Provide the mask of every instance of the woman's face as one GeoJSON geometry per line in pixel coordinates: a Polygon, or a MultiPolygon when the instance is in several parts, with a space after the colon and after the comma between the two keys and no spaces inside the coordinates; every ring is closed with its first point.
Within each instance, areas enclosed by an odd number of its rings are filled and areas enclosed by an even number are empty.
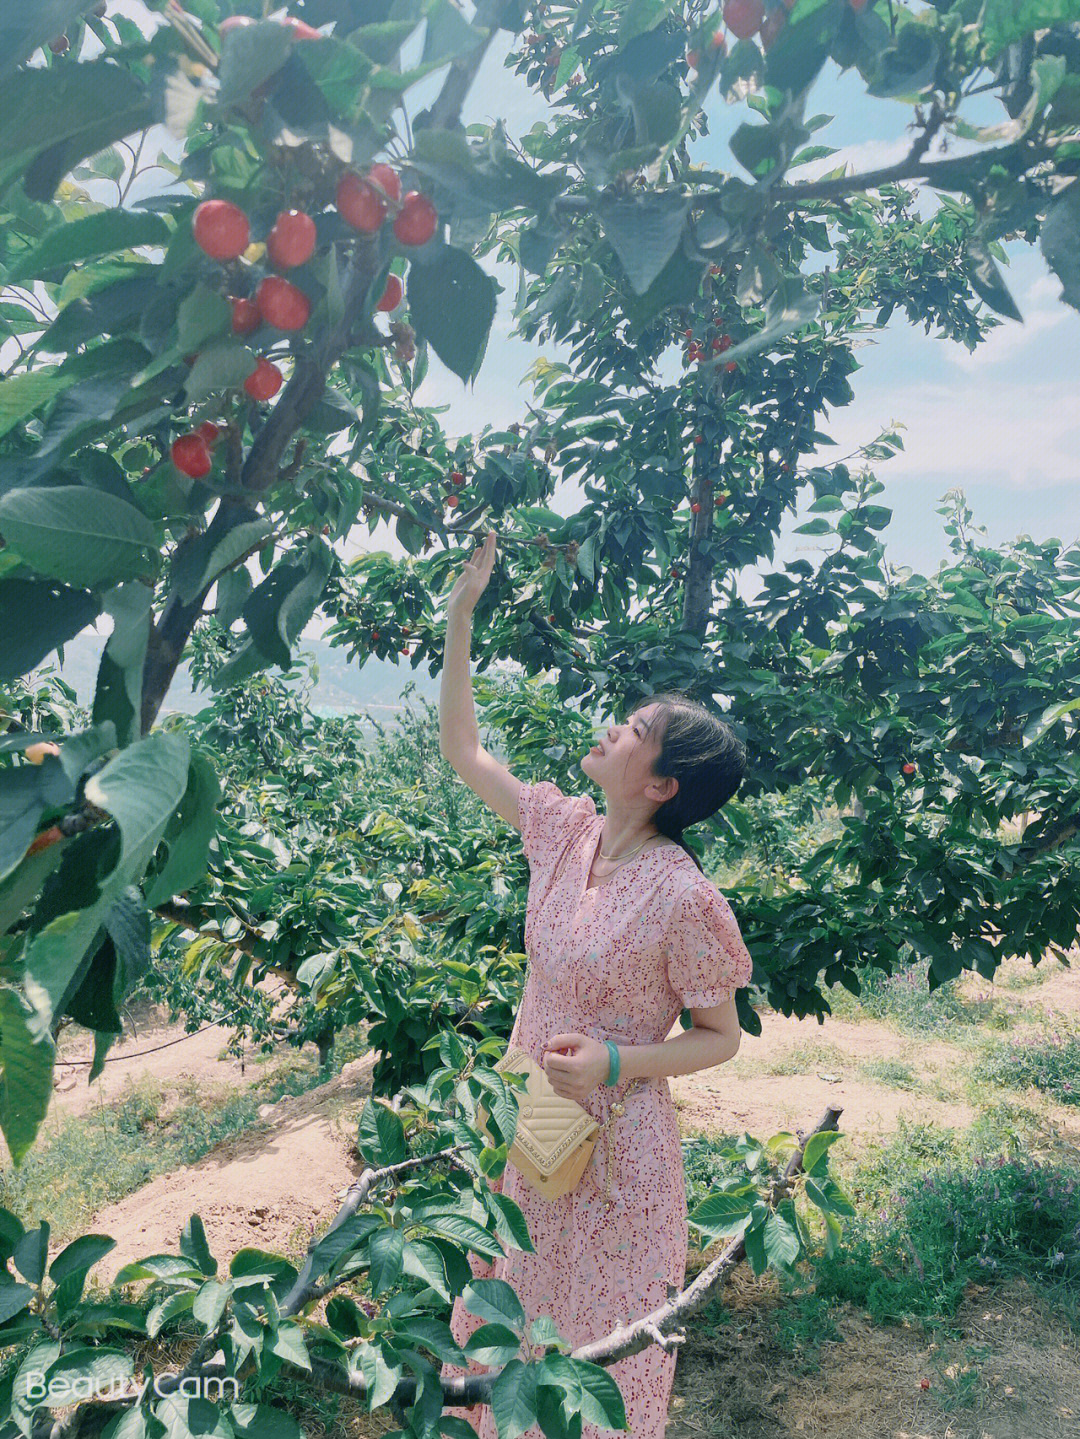
{"type": "Polygon", "coordinates": [[[629,801],[645,797],[657,804],[664,802],[677,788],[677,781],[657,779],[653,769],[660,752],[662,736],[659,721],[661,711],[659,704],[647,704],[633,712],[623,724],[612,724],[601,732],[597,746],[585,753],[580,762],[585,773],[602,787],[607,796],[629,801]],[[656,790],[655,794],[645,795],[649,785],[656,790]]]}

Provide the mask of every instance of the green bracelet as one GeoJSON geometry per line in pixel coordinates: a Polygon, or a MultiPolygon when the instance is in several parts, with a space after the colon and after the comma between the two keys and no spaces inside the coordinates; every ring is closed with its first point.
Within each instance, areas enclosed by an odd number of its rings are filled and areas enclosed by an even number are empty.
{"type": "Polygon", "coordinates": [[[615,1086],[618,1082],[621,1062],[618,1050],[614,1041],[607,1039],[605,1043],[609,1051],[610,1059],[609,1072],[605,1082],[608,1086],[615,1086]]]}

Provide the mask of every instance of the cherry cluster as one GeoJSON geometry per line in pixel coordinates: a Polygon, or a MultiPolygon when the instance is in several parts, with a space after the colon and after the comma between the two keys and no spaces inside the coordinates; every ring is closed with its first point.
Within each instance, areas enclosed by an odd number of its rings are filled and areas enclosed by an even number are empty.
{"type": "MultiPolygon", "coordinates": [[[[348,169],[341,176],[336,189],[336,208],[347,224],[366,236],[378,232],[393,210],[392,231],[401,246],[412,247],[428,244],[438,227],[438,213],[428,197],[414,190],[402,195],[400,177],[388,164],[373,164],[364,175],[348,169]]],[[[310,319],[312,307],[309,295],[282,274],[268,274],[259,282],[253,297],[230,295],[232,333],[247,337],[265,323],[285,333],[302,330],[310,319]]],[[[203,200],[192,216],[192,232],[196,244],[208,256],[226,264],[245,254],[251,243],[250,218],[239,205],[224,199],[203,200]]],[[[279,272],[306,264],[314,255],[319,238],[314,218],[303,210],[291,208],[278,214],[266,240],[267,259],[279,272]]],[[[173,464],[189,477],[200,478],[211,470],[212,437],[201,434],[205,426],[181,436],[172,447],[173,464]]],[[[280,368],[265,356],[258,356],[255,368],[242,384],[245,391],[254,401],[263,402],[275,396],[284,381],[280,368]]],[[[391,272],[375,309],[384,313],[396,311],[405,296],[402,278],[391,272]]]]}

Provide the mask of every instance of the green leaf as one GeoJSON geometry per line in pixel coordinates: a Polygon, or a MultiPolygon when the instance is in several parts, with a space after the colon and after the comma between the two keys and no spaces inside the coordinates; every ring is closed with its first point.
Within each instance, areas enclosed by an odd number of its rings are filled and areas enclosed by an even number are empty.
{"type": "Polygon", "coordinates": [[[46,580],[11,578],[0,582],[0,679],[13,679],[34,669],[47,655],[92,623],[101,611],[100,600],[89,591],[69,588],[46,580]]]}
{"type": "MultiPolygon", "coordinates": [[[[279,563],[261,584],[254,589],[243,609],[243,616],[258,654],[255,661],[257,669],[273,662],[286,670],[292,662],[291,647],[312,616],[324,590],[333,562],[333,553],[324,544],[310,546],[300,557],[279,563]]],[[[233,681],[227,664],[214,675],[213,686],[216,690],[233,681]]]]}
{"type": "Polygon", "coordinates": [[[8,985],[0,985],[0,1064],[2,1071],[0,1082],[0,1125],[14,1164],[18,1166],[29,1149],[46,1114],[52,1094],[55,1045],[48,1034],[36,1038],[30,1031],[32,1009],[19,993],[8,985]]]}
{"type": "Polygon", "coordinates": [[[482,1319],[485,1323],[504,1324],[517,1332],[519,1336],[524,1332],[526,1317],[525,1311],[513,1288],[505,1280],[489,1279],[474,1279],[462,1292],[462,1303],[468,1311],[482,1319]]]}
{"type": "Polygon", "coordinates": [[[803,288],[801,281],[796,277],[783,277],[766,304],[764,326],[720,355],[714,363],[736,361],[768,349],[779,339],[788,334],[801,329],[818,315],[821,298],[803,288]]]}
{"type": "Polygon", "coordinates": [[[1047,263],[1063,284],[1063,299],[1076,309],[1080,309],[1080,180],[1076,180],[1049,206],[1040,231],[1040,244],[1047,263]]]}
{"type": "Polygon", "coordinates": [[[133,1377],[133,1361],[131,1356],[119,1350],[86,1347],[73,1349],[60,1356],[46,1371],[43,1382],[47,1392],[44,1403],[49,1408],[59,1408],[71,1405],[88,1392],[123,1385],[133,1377]]]}
{"type": "Polygon", "coordinates": [[[445,365],[467,384],[475,378],[481,365],[496,307],[496,296],[500,288],[495,280],[484,272],[471,255],[446,245],[429,264],[414,264],[410,271],[408,294],[409,313],[418,334],[425,338],[445,365]]]}
{"type": "Polygon", "coordinates": [[[152,524],[134,507],[111,495],[85,486],[65,485],[55,487],[11,490],[0,499],[0,530],[8,544],[38,571],[73,585],[89,588],[134,577],[148,567],[148,552],[157,552],[157,538],[152,524]]]}
{"type": "Polygon", "coordinates": [[[190,758],[188,741],[180,734],[157,731],[129,746],[85,782],[84,798],[116,819],[120,836],[119,852],[112,870],[102,878],[97,898],[87,907],[56,915],[28,939],[24,954],[26,995],[37,1012],[43,1033],[51,1023],[57,1003],[64,995],[96,933],[122,892],[139,879],[186,787],[190,758]]]}
{"type": "Polygon", "coordinates": [[[198,1214],[192,1214],[182,1230],[179,1247],[182,1255],[193,1261],[204,1274],[211,1276],[216,1274],[218,1266],[217,1261],[211,1254],[202,1220],[198,1214]]]}
{"type": "Polygon", "coordinates": [[[26,193],[34,200],[50,200],[61,179],[83,159],[151,124],[153,118],[145,88],[129,70],[104,57],[95,60],[21,69],[6,82],[0,129],[0,190],[21,175],[26,193]]]}
{"type": "Polygon", "coordinates": [[[231,30],[224,36],[218,73],[220,85],[218,100],[222,106],[234,105],[248,98],[253,90],[282,68],[292,51],[293,41],[288,28],[276,22],[261,22],[253,25],[231,30]]]}
{"type": "Polygon", "coordinates": [[[370,1254],[370,1266],[369,1275],[372,1294],[376,1296],[386,1292],[396,1284],[401,1274],[404,1236],[401,1230],[384,1224],[371,1235],[369,1250],[370,1254]]]}
{"type": "Polygon", "coordinates": [[[27,764],[0,769],[0,879],[10,874],[23,858],[38,829],[39,820],[46,810],[62,808],[74,799],[74,788],[58,759],[50,754],[38,767],[27,764]]]}
{"type": "Polygon", "coordinates": [[[13,376],[0,382],[0,436],[5,435],[22,420],[70,385],[75,383],[75,376],[63,376],[55,369],[45,369],[13,376]]]}
{"type": "Polygon", "coordinates": [[[199,1439],[233,1439],[233,1431],[225,1415],[209,1399],[187,1396],[175,1391],[162,1399],[153,1408],[154,1417],[164,1426],[164,1431],[156,1431],[158,1439],[199,1439]]]}
{"type": "Polygon", "coordinates": [[[239,524],[219,538],[206,531],[178,549],[173,559],[172,576],[175,590],[183,604],[189,604],[221,575],[239,562],[242,556],[259,546],[274,531],[267,519],[259,518],[239,524]]]}
{"type": "Polygon", "coordinates": [[[971,235],[966,242],[965,269],[975,291],[994,311],[1022,323],[1023,317],[1008,289],[1001,274],[984,241],[980,236],[971,235]]]}
{"type": "Polygon", "coordinates": [[[239,387],[255,371],[257,360],[251,349],[235,340],[221,340],[202,349],[191,368],[185,384],[185,393],[190,402],[195,403],[223,389],[239,387]]]}
{"type": "Polygon", "coordinates": [[[93,724],[111,722],[115,728],[117,744],[122,748],[141,734],[142,680],[151,623],[150,607],[153,595],[151,590],[141,584],[125,584],[107,593],[103,606],[114,622],[114,627],[103,651],[100,663],[92,713],[93,724]]]}
{"type": "Polygon", "coordinates": [[[219,783],[212,761],[200,751],[193,751],[187,788],[178,808],[170,820],[163,836],[163,843],[168,849],[167,858],[146,889],[146,902],[151,908],[194,885],[205,873],[209,846],[217,827],[217,807],[221,794],[219,783]]]}
{"type": "Polygon", "coordinates": [[[192,1317],[208,1332],[216,1327],[223,1314],[232,1291],[232,1284],[214,1279],[208,1279],[202,1286],[195,1297],[192,1309],[192,1317]]]}
{"type": "Polygon", "coordinates": [[[101,1439],[146,1439],[146,1428],[144,1409],[136,1405],[121,1412],[108,1422],[101,1434],[101,1439]]]}
{"type": "Polygon", "coordinates": [[[980,37],[985,45],[988,58],[992,58],[1007,46],[1039,29],[1080,21],[1080,8],[1075,0],[985,0],[980,17],[980,37]]]}
{"type": "Polygon", "coordinates": [[[808,90],[819,74],[829,54],[841,17],[840,8],[831,0],[800,0],[766,55],[765,79],[768,86],[798,94],[808,90]]]}
{"type": "Polygon", "coordinates": [[[66,1317],[80,1301],[90,1269],[115,1247],[116,1241],[109,1236],[89,1234],[81,1236],[69,1244],[54,1260],[49,1270],[49,1277],[57,1287],[53,1298],[59,1313],[66,1317]]]}
{"type": "Polygon", "coordinates": [[[15,1315],[26,1309],[36,1292],[31,1286],[14,1282],[9,1282],[0,1286],[0,1324],[5,1323],[15,1315]]]}
{"type": "Polygon", "coordinates": [[[165,218],[156,213],[116,208],[109,209],[64,223],[49,229],[30,253],[21,256],[8,278],[8,283],[19,283],[28,278],[37,278],[56,268],[141,245],[167,245],[172,232],[165,218]]]}
{"type": "Polygon", "coordinates": [[[176,353],[183,355],[196,352],[212,337],[228,333],[231,328],[231,306],[222,294],[200,281],[177,307],[177,340],[176,353]]]}
{"type": "Polygon", "coordinates": [[[85,0],[34,0],[33,4],[0,6],[0,78],[15,73],[18,66],[52,38],[63,33],[86,13],[85,0]]]}
{"type": "Polygon", "coordinates": [[[289,1413],[281,1408],[247,1402],[234,1402],[229,1409],[233,1429],[238,1439],[303,1439],[302,1432],[295,1418],[289,1413]]]}
{"type": "Polygon", "coordinates": [[[801,1244],[798,1234],[780,1213],[772,1212],[766,1220],[764,1227],[764,1247],[769,1263],[779,1270],[789,1272],[800,1256],[801,1244]]]}
{"type": "Polygon", "coordinates": [[[1029,722],[1023,731],[1022,744],[1025,749],[1035,743],[1054,725],[1067,714],[1080,710],[1080,698],[1072,698],[1054,704],[1046,708],[1029,722]]]}
{"type": "Polygon", "coordinates": [[[688,197],[672,193],[656,193],[649,195],[619,196],[605,193],[600,195],[596,204],[597,216],[636,293],[644,294],[675,252],[683,232],[690,202],[688,197]]]}

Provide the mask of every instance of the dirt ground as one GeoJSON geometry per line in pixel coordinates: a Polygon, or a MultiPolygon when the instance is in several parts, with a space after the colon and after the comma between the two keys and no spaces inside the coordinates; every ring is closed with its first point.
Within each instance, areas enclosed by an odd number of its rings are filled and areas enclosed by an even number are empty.
{"type": "MultiPolygon", "coordinates": [[[[767,1320],[780,1299],[775,1277],[742,1269],[725,1288],[723,1304],[732,1321],[696,1346],[692,1323],[676,1376],[668,1427],[669,1439],[704,1435],[753,1439],[1034,1439],[1080,1432],[1080,1344],[1023,1284],[991,1292],[973,1286],[955,1326],[962,1338],[937,1346],[916,1328],[875,1325],[847,1306],[831,1311],[841,1338],[823,1343],[817,1372],[797,1373],[767,1320]]],[[[370,1088],[371,1055],[352,1062],[329,1084],[264,1108],[257,1126],[218,1146],[197,1164],[162,1177],[93,1216],[85,1229],[114,1236],[118,1246],[93,1272],[98,1282],[108,1282],[124,1263],[139,1256],[175,1250],[182,1226],[194,1211],[203,1218],[212,1251],[224,1262],[243,1246],[298,1253],[338,1209],[341,1194],[361,1168],[351,1146],[356,1117],[370,1088]]],[[[873,1082],[857,1071],[864,1060],[900,1060],[920,1075],[946,1077],[965,1060],[962,1048],[936,1039],[922,1045],[874,1021],[801,1021],[763,1009],[761,1036],[746,1036],[730,1065],[669,1080],[685,1134],[745,1130],[763,1139],[780,1130],[812,1129],[830,1104],[843,1108],[840,1126],[853,1150],[873,1145],[897,1127],[900,1115],[961,1129],[973,1119],[970,1107],[873,1082]]],[[[222,1055],[227,1031],[212,1028],[160,1049],[183,1031],[154,1023],[112,1050],[104,1075],[92,1086],[62,1070],[53,1104],[75,1113],[121,1095],[129,1079],[151,1077],[167,1089],[184,1081],[243,1084],[257,1073],[222,1055]]],[[[1079,954],[1073,971],[1048,960],[1035,972],[1027,960],[1005,960],[993,986],[978,976],[964,976],[964,993],[1006,995],[1019,1006],[1038,1005],[1048,1019],[1080,1016],[1079,954]]],[[[379,1434],[378,1416],[362,1416],[357,1434],[379,1434]]]]}

